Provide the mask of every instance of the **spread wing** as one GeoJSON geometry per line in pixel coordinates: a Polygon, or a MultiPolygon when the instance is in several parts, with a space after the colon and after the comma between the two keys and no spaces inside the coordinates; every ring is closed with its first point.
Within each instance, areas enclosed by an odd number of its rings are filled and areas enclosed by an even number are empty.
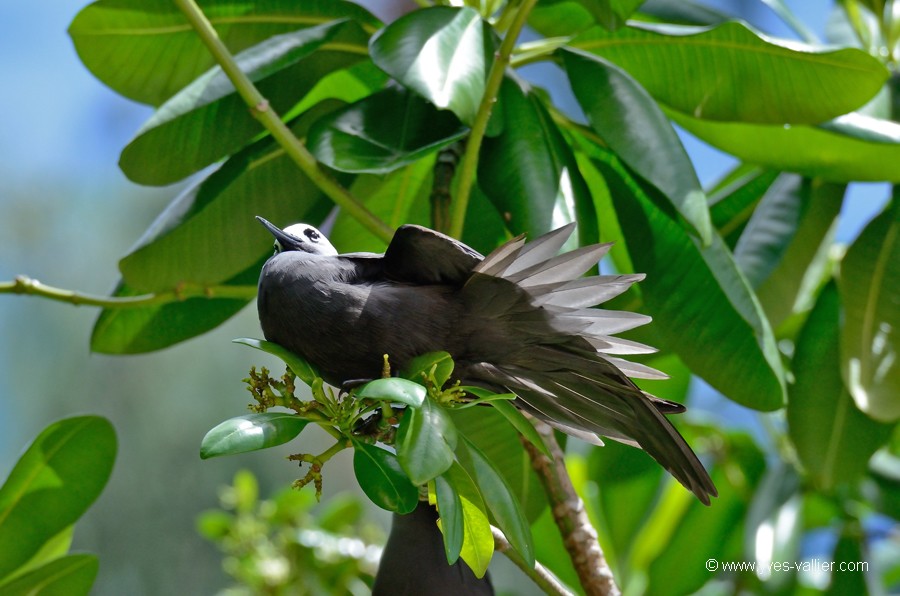
{"type": "Polygon", "coordinates": [[[441,284],[462,285],[469,277],[474,267],[483,260],[483,256],[466,245],[448,236],[421,226],[408,224],[398,228],[383,257],[383,273],[387,278],[398,282],[418,284],[441,284]]]}

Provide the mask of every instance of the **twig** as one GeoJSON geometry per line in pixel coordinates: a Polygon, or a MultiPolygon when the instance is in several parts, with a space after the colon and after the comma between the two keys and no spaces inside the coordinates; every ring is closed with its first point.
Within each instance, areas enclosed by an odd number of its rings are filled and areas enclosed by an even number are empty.
{"type": "Polygon", "coordinates": [[[526,440],[522,441],[548,497],[552,513],[581,584],[588,596],[617,596],[621,593],[617,585],[597,539],[597,534],[589,520],[582,501],[575,491],[564,465],[564,454],[558,444],[550,426],[538,420],[532,420],[552,455],[552,460],[526,440]]]}
{"type": "Polygon", "coordinates": [[[450,226],[450,208],[452,199],[451,190],[451,184],[461,156],[463,148],[462,142],[456,142],[445,148],[438,153],[433,170],[433,176],[432,189],[430,195],[432,228],[443,233],[448,233],[450,226]]]}
{"type": "Polygon", "coordinates": [[[461,239],[467,209],[475,177],[480,149],[491,113],[499,91],[517,39],[529,15],[537,0],[523,0],[500,46],[486,80],[484,93],[469,134],[460,170],[460,177],[456,195],[452,207],[452,216],[448,235],[461,239]]]}
{"type": "Polygon", "coordinates": [[[231,54],[194,0],[174,0],[192,27],[250,108],[253,115],[268,131],[307,177],[345,212],[357,220],[369,231],[383,241],[389,242],[393,235],[393,230],[367,208],[345,188],[319,167],[316,159],[292,132],[249,79],[240,69],[231,54]]]}
{"type": "Polygon", "coordinates": [[[20,275],[11,282],[0,282],[0,294],[4,293],[33,295],[75,305],[83,305],[107,308],[138,308],[182,301],[191,298],[200,298],[252,299],[256,294],[257,290],[256,286],[223,285],[211,286],[184,283],[171,290],[134,296],[120,297],[102,297],[49,286],[29,277],[20,275]]]}
{"type": "Polygon", "coordinates": [[[565,596],[571,596],[572,592],[566,589],[553,575],[548,569],[537,561],[532,569],[527,563],[511,546],[501,531],[495,527],[491,526],[496,551],[503,554],[521,570],[540,588],[548,595],[565,596]]]}

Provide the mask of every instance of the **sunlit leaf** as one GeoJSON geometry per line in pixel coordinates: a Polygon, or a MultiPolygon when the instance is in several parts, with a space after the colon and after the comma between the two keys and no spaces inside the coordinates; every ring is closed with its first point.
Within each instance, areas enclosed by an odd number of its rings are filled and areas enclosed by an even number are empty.
{"type": "Polygon", "coordinates": [[[19,459],[0,490],[0,581],[32,558],[49,541],[80,518],[100,494],[110,475],[117,450],[116,436],[112,426],[106,419],[96,416],[82,416],[65,419],[52,424],[42,431],[19,459]]]}
{"type": "MultiPolygon", "coordinates": [[[[160,107],[123,150],[119,162],[122,171],[132,180],[140,184],[163,185],[175,182],[237,151],[264,130],[222,69],[214,67],[160,107]]],[[[266,99],[269,107],[279,114],[286,113],[330,73],[351,66],[365,58],[367,37],[355,22],[339,21],[270,38],[234,58],[266,99]]]]}
{"type": "Polygon", "coordinates": [[[90,593],[99,568],[99,563],[96,556],[87,554],[75,554],[56,559],[0,585],[0,592],[6,596],[86,596],[90,593]]]}
{"type": "Polygon", "coordinates": [[[370,381],[355,392],[356,397],[382,400],[404,404],[416,408],[421,407],[426,397],[426,389],[423,385],[401,378],[384,378],[370,381]]]}
{"type": "MultiPolygon", "coordinates": [[[[494,540],[484,502],[480,493],[479,487],[460,464],[454,462],[452,466],[441,475],[459,498],[459,509],[456,513],[462,517],[463,529],[463,539],[460,556],[469,566],[477,578],[482,578],[486,572],[494,551],[494,540]]],[[[440,508],[442,502],[439,498],[438,505],[439,514],[444,515],[440,508]]]]}
{"type": "Polygon", "coordinates": [[[623,70],[607,61],[586,53],[567,50],[561,53],[573,90],[592,127],[622,161],[645,180],[655,186],[667,198],[705,245],[711,242],[711,222],[705,196],[691,162],[674,129],[650,95],[623,70]]]}
{"type": "Polygon", "coordinates": [[[305,427],[310,422],[293,413],[275,412],[266,412],[243,415],[224,421],[209,431],[202,440],[199,456],[203,459],[247,452],[264,449],[283,444],[295,438],[305,427]]]}
{"type": "Polygon", "coordinates": [[[320,162],[337,170],[361,173],[386,173],[412,163],[462,138],[469,131],[451,112],[439,110],[419,96],[400,86],[391,86],[320,119],[310,131],[307,145],[320,162]]]}
{"type": "Polygon", "coordinates": [[[578,196],[589,196],[587,188],[579,172],[571,149],[567,144],[538,96],[523,82],[508,76],[501,86],[498,99],[504,124],[500,135],[484,139],[478,165],[478,184],[505,220],[509,230],[515,234],[526,232],[535,236],[568,222],[568,218],[561,217],[559,206],[574,207],[578,196]]]}
{"type": "Polygon", "coordinates": [[[408,361],[401,372],[401,376],[407,379],[420,381],[434,370],[434,376],[438,386],[441,387],[447,382],[452,374],[455,365],[449,353],[441,351],[436,352],[430,352],[416,357],[408,361]]]}
{"type": "Polygon", "coordinates": [[[816,124],[859,108],[875,95],[887,79],[888,73],[878,60],[858,49],[848,48],[835,50],[767,38],[737,20],[710,27],[687,27],[664,24],[633,23],[614,32],[597,27],[583,33],[571,42],[572,46],[606,58],[629,72],[658,101],[682,113],[707,120],[730,121],[776,124],[816,124]]]}
{"type": "Polygon", "coordinates": [[[760,125],[737,122],[715,122],[697,119],[676,111],[666,110],[667,114],[679,125],[706,142],[747,162],[783,171],[791,171],[833,182],[868,181],[883,181],[900,182],[900,169],[893,166],[900,158],[900,124],[855,113],[845,115],[819,126],[760,125]]]}
{"type": "Polygon", "coordinates": [[[900,415],[900,210],[900,202],[895,197],[893,205],[867,225],[847,252],[841,264],[838,282],[844,310],[844,321],[841,334],[841,371],[846,384],[858,407],[873,418],[883,421],[896,421],[900,415]]]}
{"type": "MultiPolygon", "coordinates": [[[[83,8],[70,25],[69,32],[79,56],[87,68],[104,83],[120,94],[140,102],[159,105],[215,64],[215,59],[194,31],[177,5],[169,0],[99,0],[83,8]]],[[[257,0],[249,3],[243,0],[199,1],[201,8],[214,27],[218,36],[232,53],[237,53],[275,35],[321,25],[338,19],[349,18],[371,31],[379,26],[379,21],[358,4],[341,0],[257,0]]]]}
{"type": "Polygon", "coordinates": [[[411,12],[396,20],[373,37],[370,46],[370,54],[376,64],[395,79],[417,92],[438,107],[452,110],[464,123],[471,124],[479,107],[484,91],[485,80],[493,60],[494,40],[491,28],[474,9],[437,6],[411,12]]]}

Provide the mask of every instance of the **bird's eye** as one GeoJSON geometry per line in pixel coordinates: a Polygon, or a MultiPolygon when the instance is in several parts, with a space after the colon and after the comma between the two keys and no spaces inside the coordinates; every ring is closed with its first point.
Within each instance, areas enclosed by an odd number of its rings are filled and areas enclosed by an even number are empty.
{"type": "Polygon", "coordinates": [[[315,230],[310,229],[306,229],[303,233],[308,238],[312,241],[318,241],[318,240],[320,236],[315,230]]]}
{"type": "Polygon", "coordinates": [[[282,247],[279,241],[276,240],[273,245],[274,253],[278,254],[282,251],[282,247]]]}

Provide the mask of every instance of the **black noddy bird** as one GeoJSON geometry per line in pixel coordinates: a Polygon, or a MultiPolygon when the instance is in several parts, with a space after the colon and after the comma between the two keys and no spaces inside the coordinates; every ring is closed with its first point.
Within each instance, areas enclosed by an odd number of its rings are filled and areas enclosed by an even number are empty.
{"type": "Polygon", "coordinates": [[[666,378],[654,369],[613,356],[652,352],[652,348],[611,335],[650,322],[650,317],[636,313],[590,308],[624,292],[644,275],[605,275],[581,277],[609,251],[611,244],[596,244],[558,254],[575,227],[572,223],[526,243],[522,236],[510,240],[485,257],[459,241],[424,227],[406,224],[397,229],[384,254],[362,253],[339,254],[324,235],[312,226],[298,223],[283,230],[259,217],[275,238],[275,253],[263,266],[259,282],[258,311],[265,338],[303,357],[317,367],[326,382],[339,387],[348,380],[380,378],[385,353],[393,366],[400,368],[413,357],[432,351],[447,351],[456,362],[452,380],[516,395],[514,405],[566,433],[600,445],[603,436],[643,449],[706,505],[717,492],[703,465],[664,414],[683,412],[684,406],[644,393],[630,378],[666,378]]]}

